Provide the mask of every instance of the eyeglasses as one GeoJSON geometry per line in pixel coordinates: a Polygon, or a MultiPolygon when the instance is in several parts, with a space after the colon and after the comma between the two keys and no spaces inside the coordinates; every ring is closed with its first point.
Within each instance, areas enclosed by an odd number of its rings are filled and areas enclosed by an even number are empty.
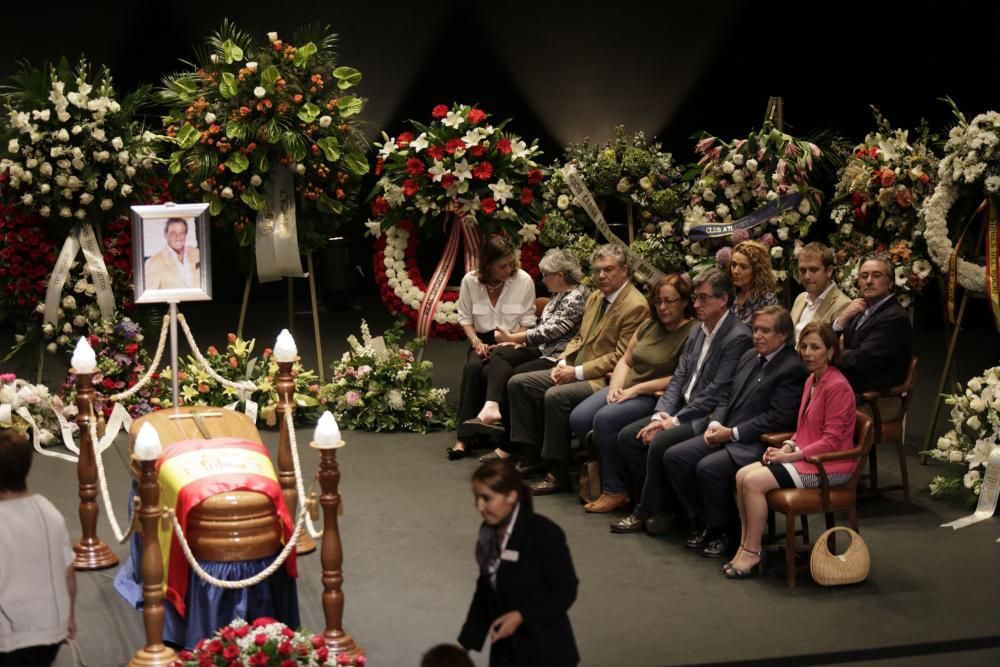
{"type": "Polygon", "coordinates": [[[678,303],[684,300],[681,298],[652,298],[652,304],[656,307],[666,304],[671,306],[678,303]]]}
{"type": "Polygon", "coordinates": [[[874,280],[878,280],[886,276],[887,274],[883,272],[876,271],[874,272],[863,272],[858,275],[861,280],[867,280],[870,278],[874,280]]]}
{"type": "Polygon", "coordinates": [[[692,303],[706,302],[711,299],[719,298],[718,295],[712,294],[692,294],[690,298],[692,303]]]}

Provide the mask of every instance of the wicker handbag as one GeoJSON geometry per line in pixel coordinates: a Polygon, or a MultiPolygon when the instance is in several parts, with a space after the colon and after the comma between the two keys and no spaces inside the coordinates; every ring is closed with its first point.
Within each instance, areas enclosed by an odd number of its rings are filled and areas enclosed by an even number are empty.
{"type": "Polygon", "coordinates": [[[833,527],[822,534],[815,542],[810,557],[810,570],[813,578],[819,585],[832,586],[857,583],[866,579],[870,569],[870,555],[867,545],[858,533],[848,527],[833,527]],[[846,532],[850,538],[850,544],[844,553],[839,555],[832,554],[828,547],[828,538],[836,531],[846,532]]]}

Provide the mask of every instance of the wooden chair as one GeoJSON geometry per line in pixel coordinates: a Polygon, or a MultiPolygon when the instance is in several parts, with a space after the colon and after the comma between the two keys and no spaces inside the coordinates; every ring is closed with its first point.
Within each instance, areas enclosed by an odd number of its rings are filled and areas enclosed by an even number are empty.
{"type": "Polygon", "coordinates": [[[860,409],[869,412],[874,424],[874,444],[869,455],[869,487],[863,491],[863,495],[872,495],[888,491],[902,489],[905,502],[910,500],[909,484],[904,442],[905,438],[905,418],[916,386],[918,358],[912,356],[905,381],[884,394],[873,391],[865,392],[860,396],[861,402],[860,409]],[[878,483],[877,451],[879,443],[892,443],[896,445],[902,484],[880,487],[878,483]],[[892,412],[898,402],[898,412],[892,412]]]}
{"type": "MultiPolygon", "coordinates": [[[[788,586],[794,586],[797,572],[796,555],[801,552],[808,553],[813,548],[809,540],[807,514],[825,514],[826,528],[834,526],[834,511],[848,511],[851,529],[858,531],[856,508],[857,488],[864,468],[865,460],[871,450],[873,442],[873,419],[858,411],[854,437],[855,447],[845,451],[829,453],[807,458],[808,462],[817,466],[821,484],[819,488],[774,489],[767,494],[769,513],[780,512],[786,515],[785,545],[777,543],[774,528],[773,514],[768,515],[769,532],[773,541],[764,548],[769,551],[785,550],[788,586]],[[858,460],[858,465],[847,484],[831,488],[823,463],[850,459],[858,460]],[[800,515],[802,528],[800,534],[795,531],[795,517],[800,515]],[[802,534],[802,543],[798,545],[795,537],[802,534]]],[[[780,447],[782,442],[794,434],[788,433],[763,435],[763,441],[770,446],[780,447]]],[[[808,565],[802,565],[801,569],[808,570],[808,565]]]]}
{"type": "Polygon", "coordinates": [[[540,318],[544,309],[550,300],[550,297],[539,297],[535,299],[535,310],[536,318],[540,318]]]}

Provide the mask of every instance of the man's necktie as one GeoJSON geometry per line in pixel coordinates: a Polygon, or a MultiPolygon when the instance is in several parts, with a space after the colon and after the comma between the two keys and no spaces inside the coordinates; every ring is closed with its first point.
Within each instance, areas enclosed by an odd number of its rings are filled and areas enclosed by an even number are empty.
{"type": "Polygon", "coordinates": [[[602,301],[602,302],[597,315],[588,333],[588,339],[593,335],[608,309],[610,304],[606,297],[602,301]]]}

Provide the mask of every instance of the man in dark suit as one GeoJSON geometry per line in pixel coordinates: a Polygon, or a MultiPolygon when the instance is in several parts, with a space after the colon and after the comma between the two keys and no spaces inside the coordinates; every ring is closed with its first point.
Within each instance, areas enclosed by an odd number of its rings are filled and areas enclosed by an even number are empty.
{"type": "Polygon", "coordinates": [[[571,430],[569,424],[569,416],[573,408],[607,383],[606,378],[626,350],[633,333],[649,315],[648,302],[630,281],[630,271],[624,251],[614,243],[598,247],[592,255],[591,266],[596,289],[588,298],[579,332],[568,344],[553,369],[516,374],[508,382],[509,409],[511,416],[510,442],[521,444],[523,471],[533,467],[540,453],[549,471],[544,479],[529,486],[536,496],[570,491],[569,466],[571,430]]]}
{"type": "Polygon", "coordinates": [[[713,418],[704,434],[688,439],[667,450],[663,458],[663,465],[676,494],[683,501],[692,520],[704,517],[705,527],[692,533],[684,546],[701,549],[704,556],[719,557],[729,553],[729,541],[726,531],[733,516],[733,480],[740,467],[761,459],[765,449],[760,436],[769,432],[794,430],[806,372],[796,352],[789,345],[794,339],[794,329],[788,310],[773,304],[757,311],[752,320],[753,349],[744,354],[734,377],[728,399],[711,414],[713,418]]]}
{"type": "Polygon", "coordinates": [[[705,431],[709,415],[715,407],[726,400],[740,358],[751,346],[750,329],[729,312],[733,296],[733,286],[728,274],[716,268],[709,268],[695,277],[692,298],[696,317],[702,324],[689,337],[670,382],[655,407],[653,415],[636,421],[623,428],[619,435],[618,443],[632,478],[641,490],[641,497],[633,513],[611,524],[611,531],[618,533],[640,532],[645,529],[652,533],[664,532],[667,528],[664,492],[670,493],[669,485],[663,475],[662,458],[668,448],[705,431]]]}
{"type": "Polygon", "coordinates": [[[885,255],[871,254],[862,259],[858,275],[858,284],[862,296],[851,303],[833,322],[834,331],[843,334],[843,349],[839,366],[857,395],[867,391],[884,392],[905,380],[912,354],[912,326],[905,311],[892,291],[894,279],[891,263],[885,255]]]}

